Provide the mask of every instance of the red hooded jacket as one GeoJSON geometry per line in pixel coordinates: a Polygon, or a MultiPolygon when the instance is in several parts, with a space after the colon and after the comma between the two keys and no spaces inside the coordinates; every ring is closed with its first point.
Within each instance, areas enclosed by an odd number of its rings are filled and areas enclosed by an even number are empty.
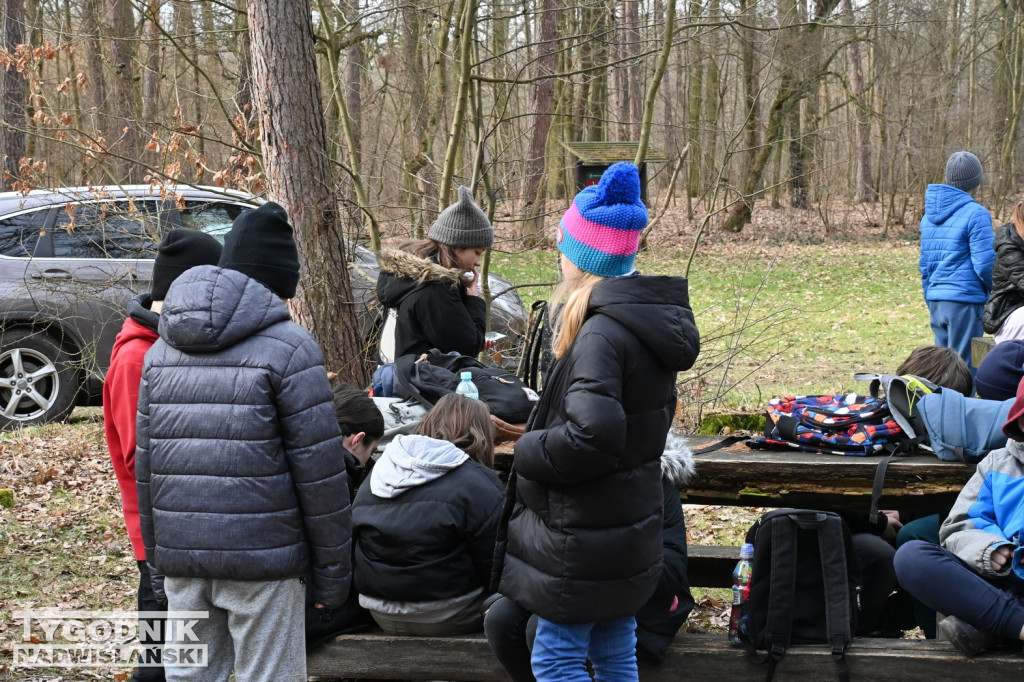
{"type": "Polygon", "coordinates": [[[144,307],[139,298],[132,305],[132,316],[126,320],[121,331],[116,338],[103,388],[103,412],[106,440],[120,490],[126,526],[136,560],[146,560],[146,555],[141,535],[136,488],[135,463],[137,405],[144,358],[146,353],[159,337],[155,327],[159,316],[144,307]],[[152,328],[139,322],[152,322],[152,328]]]}

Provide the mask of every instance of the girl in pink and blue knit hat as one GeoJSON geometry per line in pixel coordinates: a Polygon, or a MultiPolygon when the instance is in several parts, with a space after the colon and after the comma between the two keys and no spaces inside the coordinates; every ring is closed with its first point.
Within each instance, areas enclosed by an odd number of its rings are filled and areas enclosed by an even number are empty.
{"type": "MultiPolygon", "coordinates": [[[[531,663],[536,680],[590,681],[586,666],[589,654],[597,679],[637,680],[635,614],[652,595],[661,577],[663,501],[661,459],[676,406],[676,373],[692,366],[699,351],[699,336],[688,300],[688,285],[684,278],[640,276],[633,267],[647,212],[641,200],[638,169],[630,163],[613,164],[596,185],[580,191],[559,225],[557,238],[564,280],[555,294],[553,348],[556,360],[544,382],[544,395],[531,417],[529,430],[515,443],[515,475],[507,487],[515,501],[500,533],[496,569],[499,574],[498,591],[539,617],[531,663]]],[[[665,614],[674,607],[666,601],[665,614]]]]}

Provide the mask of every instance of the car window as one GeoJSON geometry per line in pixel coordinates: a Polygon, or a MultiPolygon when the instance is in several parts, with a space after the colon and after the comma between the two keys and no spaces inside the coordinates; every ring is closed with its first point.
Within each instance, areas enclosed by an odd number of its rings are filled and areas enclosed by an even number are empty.
{"type": "Polygon", "coordinates": [[[182,225],[187,228],[196,229],[211,235],[223,242],[226,234],[230,229],[234,220],[243,212],[255,207],[216,201],[186,201],[184,209],[180,211],[182,225]]]}
{"type": "Polygon", "coordinates": [[[74,205],[70,204],[60,211],[52,231],[55,258],[88,258],[131,259],[155,257],[159,232],[159,201],[136,201],[107,201],[74,205]]]}
{"type": "Polygon", "coordinates": [[[33,253],[48,212],[48,207],[0,220],[0,255],[15,257],[30,257],[33,253]]]}

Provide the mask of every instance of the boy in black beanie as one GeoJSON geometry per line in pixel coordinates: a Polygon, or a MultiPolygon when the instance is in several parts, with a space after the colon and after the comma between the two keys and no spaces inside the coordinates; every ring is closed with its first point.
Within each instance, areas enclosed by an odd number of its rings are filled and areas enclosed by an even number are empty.
{"type": "MultiPolygon", "coordinates": [[[[137,486],[142,537],[148,559],[164,575],[169,610],[210,612],[192,631],[207,648],[208,667],[175,669],[175,679],[227,680],[233,668],[238,680],[302,680],[306,679],[304,625],[305,575],[315,602],[328,610],[343,606],[350,590],[351,540],[350,497],[339,425],[320,347],[306,330],[292,322],[284,299],[294,296],[299,276],[298,254],[287,215],[280,205],[269,203],[238,216],[226,238],[219,265],[194,268],[177,279],[168,292],[160,322],[160,338],[146,356],[138,404],[137,486]]],[[[172,639],[171,646],[196,644],[185,639],[172,639]]]]}
{"type": "MultiPolygon", "coordinates": [[[[171,283],[181,274],[192,267],[217,263],[221,253],[221,244],[211,236],[195,230],[179,228],[170,231],[159,245],[153,268],[151,292],[140,295],[129,304],[129,315],[115,341],[103,388],[103,410],[106,441],[120,490],[125,522],[140,574],[137,608],[141,612],[158,612],[166,609],[161,579],[149,573],[140,532],[135,477],[136,411],[144,355],[158,338],[157,329],[161,307],[171,283]]],[[[164,680],[163,668],[141,665],[132,679],[136,682],[164,680]]],[[[159,645],[163,638],[152,640],[143,634],[139,640],[146,644],[159,645]]],[[[151,625],[158,619],[147,618],[151,625]]]]}

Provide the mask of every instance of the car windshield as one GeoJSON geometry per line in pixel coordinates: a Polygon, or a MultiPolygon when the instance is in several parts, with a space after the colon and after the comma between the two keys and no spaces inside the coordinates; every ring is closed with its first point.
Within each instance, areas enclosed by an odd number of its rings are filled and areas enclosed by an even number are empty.
{"type": "Polygon", "coordinates": [[[182,225],[187,228],[196,229],[211,235],[223,242],[226,234],[230,229],[234,220],[243,212],[253,207],[220,202],[196,201],[185,201],[185,207],[180,212],[182,225]]]}

